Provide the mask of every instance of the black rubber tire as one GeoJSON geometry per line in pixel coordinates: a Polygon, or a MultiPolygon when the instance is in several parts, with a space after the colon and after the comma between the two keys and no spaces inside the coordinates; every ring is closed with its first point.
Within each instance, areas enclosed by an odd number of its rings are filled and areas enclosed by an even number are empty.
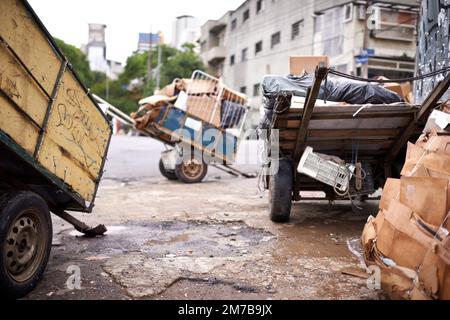
{"type": "Polygon", "coordinates": [[[175,171],[173,171],[165,169],[162,159],[160,159],[159,166],[159,170],[162,175],[163,176],[167,179],[171,181],[178,180],[177,175],[176,177],[175,171]]]}
{"type": "Polygon", "coordinates": [[[288,222],[290,218],[292,205],[293,183],[294,179],[293,174],[293,170],[291,162],[287,160],[279,160],[279,171],[269,178],[269,210],[271,221],[278,223],[284,223],[288,222]]]}
{"type": "Polygon", "coordinates": [[[207,165],[204,161],[202,164],[201,171],[199,174],[194,177],[189,176],[188,174],[184,172],[183,165],[184,164],[180,164],[176,166],[175,170],[175,174],[179,181],[180,181],[187,184],[193,184],[202,182],[203,180],[206,176],[208,172],[208,167],[207,165]]]}
{"type": "Polygon", "coordinates": [[[16,299],[24,297],[35,288],[45,271],[51,251],[53,234],[51,216],[46,202],[38,195],[32,192],[24,191],[20,191],[16,193],[4,194],[0,196],[0,283],[0,296],[10,299],[16,299]],[[11,244],[6,243],[14,239],[7,239],[13,225],[24,221],[18,218],[25,217],[24,215],[32,215],[31,223],[29,218],[26,227],[34,229],[37,236],[36,241],[36,252],[30,255],[33,261],[30,265],[26,266],[21,274],[25,274],[24,278],[19,281],[18,275],[12,276],[8,269],[7,262],[8,256],[11,252],[11,244]]]}

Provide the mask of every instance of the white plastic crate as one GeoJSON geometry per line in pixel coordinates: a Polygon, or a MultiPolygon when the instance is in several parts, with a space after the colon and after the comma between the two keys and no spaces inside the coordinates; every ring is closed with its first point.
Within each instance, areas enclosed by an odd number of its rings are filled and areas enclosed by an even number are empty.
{"type": "Polygon", "coordinates": [[[308,176],[321,182],[334,187],[341,192],[346,192],[348,189],[351,176],[356,167],[352,166],[340,165],[332,161],[323,158],[319,155],[314,153],[312,147],[307,147],[300,161],[298,168],[298,172],[308,176]]]}

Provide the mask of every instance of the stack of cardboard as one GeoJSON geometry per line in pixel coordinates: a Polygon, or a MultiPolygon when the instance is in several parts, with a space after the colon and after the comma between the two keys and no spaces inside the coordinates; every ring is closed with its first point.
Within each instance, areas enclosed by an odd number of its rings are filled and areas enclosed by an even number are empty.
{"type": "Polygon", "coordinates": [[[371,217],[365,227],[362,238],[366,263],[370,265],[377,265],[381,270],[381,286],[394,299],[450,299],[450,220],[449,216],[450,204],[450,135],[447,131],[431,126],[433,128],[423,134],[416,144],[409,144],[406,161],[401,179],[389,179],[385,186],[380,204],[380,211],[376,218],[371,217]]]}

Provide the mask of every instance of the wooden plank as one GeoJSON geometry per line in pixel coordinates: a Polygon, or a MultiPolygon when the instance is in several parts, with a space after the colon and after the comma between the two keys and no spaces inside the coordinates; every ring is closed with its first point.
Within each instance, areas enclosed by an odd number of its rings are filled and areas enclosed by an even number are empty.
{"type": "Polygon", "coordinates": [[[38,154],[38,161],[48,170],[70,185],[75,191],[88,201],[93,201],[97,183],[101,174],[101,169],[108,144],[108,138],[111,133],[109,124],[84,91],[68,69],[63,76],[58,94],[53,108],[49,118],[47,131],[43,139],[42,146],[38,154]]]}
{"type": "Polygon", "coordinates": [[[6,134],[31,155],[33,154],[36,143],[38,138],[39,132],[37,128],[7,101],[4,97],[0,95],[0,131],[2,131],[6,134]]]}
{"type": "MultiPolygon", "coordinates": [[[[386,118],[398,117],[413,118],[417,111],[409,110],[404,111],[394,111],[382,112],[374,111],[368,112],[368,111],[360,113],[355,118],[353,112],[336,111],[334,112],[316,112],[312,115],[311,120],[344,119],[363,119],[386,118]]],[[[278,118],[284,120],[302,120],[302,113],[296,113],[294,114],[284,114],[278,115],[278,118]]]]}
{"type": "Polygon", "coordinates": [[[302,118],[297,137],[293,157],[294,163],[297,163],[300,159],[303,152],[305,148],[305,143],[307,139],[307,133],[310,121],[312,117],[314,109],[320,90],[322,82],[328,71],[328,69],[324,67],[319,67],[315,73],[315,79],[313,83],[312,87],[308,88],[305,104],[303,111],[302,118]]]}
{"type": "MultiPolygon", "coordinates": [[[[337,139],[335,140],[308,140],[308,145],[314,148],[318,148],[320,146],[326,147],[327,146],[332,146],[330,147],[338,146],[351,148],[353,144],[354,145],[358,144],[360,149],[364,149],[365,146],[378,146],[381,148],[385,148],[392,147],[396,140],[369,139],[353,139],[355,140],[349,139],[337,139]]],[[[296,140],[281,140],[281,143],[288,143],[296,140]]]]}
{"type": "MultiPolygon", "coordinates": [[[[384,139],[395,138],[401,133],[400,129],[339,129],[332,129],[328,130],[309,130],[308,135],[308,139],[321,138],[329,138],[333,140],[340,139],[362,139],[366,137],[383,137],[384,139]]],[[[280,130],[280,140],[292,140],[296,138],[296,130],[280,130]]]]}
{"type": "Polygon", "coordinates": [[[22,0],[0,0],[0,35],[17,54],[46,91],[49,96],[55,84],[61,63],[61,60],[55,52],[49,42],[46,36],[35,22],[30,13],[24,6],[22,0]]]}
{"type": "MultiPolygon", "coordinates": [[[[402,118],[387,118],[359,119],[351,118],[353,119],[316,120],[312,119],[309,127],[309,131],[314,130],[321,130],[325,128],[338,128],[343,130],[364,129],[390,129],[403,128],[407,126],[410,122],[412,118],[402,118]]],[[[286,126],[282,128],[275,127],[275,129],[279,129],[281,131],[288,129],[298,129],[300,125],[300,120],[287,120],[286,126]]]]}
{"type": "Polygon", "coordinates": [[[0,90],[6,95],[38,124],[42,125],[46,112],[49,99],[44,94],[20,65],[5,46],[0,45],[0,90]]]}

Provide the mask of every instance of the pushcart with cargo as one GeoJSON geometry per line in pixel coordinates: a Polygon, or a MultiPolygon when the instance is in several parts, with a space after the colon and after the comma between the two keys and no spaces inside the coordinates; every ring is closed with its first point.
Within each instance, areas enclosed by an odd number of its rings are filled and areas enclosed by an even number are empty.
{"type": "Polygon", "coordinates": [[[125,114],[104,100],[96,96],[97,101],[105,107],[107,114],[142,134],[162,142],[168,150],[162,153],[159,168],[163,176],[170,180],[178,180],[185,183],[197,183],[202,181],[207,174],[209,164],[234,176],[255,177],[231,167],[235,162],[248,111],[246,96],[228,88],[222,81],[201,71],[195,71],[190,79],[177,79],[173,83],[183,82],[182,89],[166,95],[158,95],[141,101],[141,108],[137,116],[133,118],[125,114]]]}

